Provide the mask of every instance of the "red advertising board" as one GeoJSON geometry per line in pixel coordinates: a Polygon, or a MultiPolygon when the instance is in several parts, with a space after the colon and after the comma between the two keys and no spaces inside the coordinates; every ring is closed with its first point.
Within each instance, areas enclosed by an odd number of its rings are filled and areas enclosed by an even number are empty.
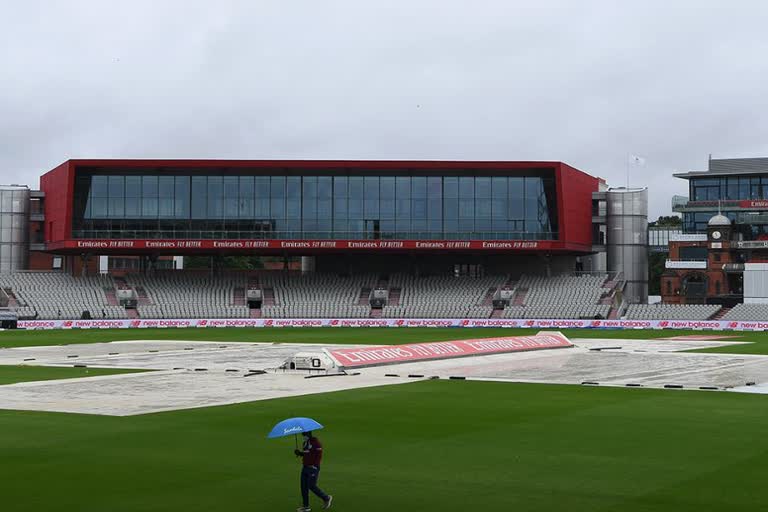
{"type": "Polygon", "coordinates": [[[53,251],[65,251],[107,253],[115,253],[135,251],[177,252],[211,251],[257,251],[261,250],[298,251],[331,251],[335,250],[370,251],[409,251],[413,250],[436,251],[540,251],[562,250],[589,251],[590,247],[557,241],[489,240],[468,240],[464,241],[450,240],[252,240],[168,239],[152,240],[78,239],[49,243],[47,249],[53,251]]]}
{"type": "Polygon", "coordinates": [[[768,200],[743,200],[738,203],[741,208],[752,209],[768,209],[768,200]]]}
{"type": "Polygon", "coordinates": [[[569,347],[573,346],[565,336],[558,332],[543,332],[534,336],[490,338],[389,346],[341,349],[329,351],[330,356],[342,367],[352,368],[409,362],[463,357],[569,347]]]}

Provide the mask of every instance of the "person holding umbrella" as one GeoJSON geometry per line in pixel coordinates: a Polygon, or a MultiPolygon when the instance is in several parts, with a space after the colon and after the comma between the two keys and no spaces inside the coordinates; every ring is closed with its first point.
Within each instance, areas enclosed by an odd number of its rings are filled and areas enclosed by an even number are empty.
{"type": "Polygon", "coordinates": [[[303,445],[301,450],[297,449],[294,451],[295,455],[303,458],[302,463],[302,468],[300,480],[303,505],[297,512],[307,512],[311,511],[309,504],[309,491],[311,491],[323,501],[322,509],[327,509],[331,507],[333,497],[327,494],[321,489],[317,485],[323,453],[323,449],[321,441],[310,431],[301,433],[304,440],[303,445]]]}
{"type": "Polygon", "coordinates": [[[309,501],[309,490],[323,500],[323,509],[330,508],[334,497],[327,494],[319,488],[317,484],[323,455],[322,443],[313,435],[313,431],[321,429],[324,427],[314,420],[309,418],[297,417],[299,418],[290,418],[280,422],[271,431],[267,438],[278,438],[293,435],[295,439],[300,432],[303,438],[302,448],[299,449],[297,439],[294,454],[298,457],[302,457],[302,468],[300,480],[303,506],[297,509],[297,512],[310,512],[309,501]]]}

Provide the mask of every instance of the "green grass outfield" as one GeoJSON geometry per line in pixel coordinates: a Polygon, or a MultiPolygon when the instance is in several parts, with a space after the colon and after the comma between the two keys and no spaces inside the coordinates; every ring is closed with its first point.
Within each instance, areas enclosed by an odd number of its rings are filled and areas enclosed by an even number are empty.
{"type": "MultiPolygon", "coordinates": [[[[74,378],[88,377],[127,373],[135,373],[145,371],[145,370],[108,369],[96,368],[62,367],[27,366],[25,365],[18,366],[4,365],[0,365],[0,385],[12,384],[20,382],[39,381],[74,378]]],[[[3,430],[0,426],[0,432],[3,430]]]]}
{"type": "Polygon", "coordinates": [[[299,505],[297,464],[291,438],[266,441],[265,436],[275,422],[291,415],[311,415],[327,425],[321,436],[327,450],[319,484],[336,496],[335,511],[441,511],[654,511],[695,512],[763,510],[768,496],[768,420],[766,396],[718,392],[694,392],[458,381],[431,381],[310,396],[123,418],[47,413],[0,411],[0,476],[3,511],[131,512],[292,511],[299,505]]]}
{"type": "MultiPolygon", "coordinates": [[[[490,337],[531,335],[542,329],[464,328],[328,328],[231,328],[141,329],[94,329],[72,330],[0,331],[0,348],[47,345],[56,345],[142,339],[149,340],[170,340],[252,342],[284,342],[357,344],[396,344],[490,337]]],[[[738,345],[706,351],[752,354],[768,354],[768,332],[756,332],[669,330],[625,330],[563,329],[564,334],[571,338],[615,338],[648,339],[699,334],[713,335],[738,336],[734,341],[751,341],[750,345],[738,345]]]]}

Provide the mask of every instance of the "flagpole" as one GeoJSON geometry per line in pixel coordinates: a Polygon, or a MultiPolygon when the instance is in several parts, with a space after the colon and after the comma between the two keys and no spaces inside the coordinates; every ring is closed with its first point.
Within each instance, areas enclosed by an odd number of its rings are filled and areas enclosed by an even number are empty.
{"type": "Polygon", "coordinates": [[[626,163],[626,188],[629,189],[630,164],[629,162],[630,160],[630,156],[629,152],[626,156],[625,165],[626,163]]]}

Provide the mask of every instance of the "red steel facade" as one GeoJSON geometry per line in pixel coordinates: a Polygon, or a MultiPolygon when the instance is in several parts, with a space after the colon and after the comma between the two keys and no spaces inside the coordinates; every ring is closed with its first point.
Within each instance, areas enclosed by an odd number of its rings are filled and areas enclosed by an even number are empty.
{"type": "Polygon", "coordinates": [[[305,253],[336,251],[427,252],[443,251],[484,252],[556,252],[589,253],[592,247],[592,193],[598,191],[600,180],[561,162],[490,162],[392,161],[238,160],[68,160],[41,177],[40,187],[45,193],[45,223],[44,238],[47,250],[54,253],[149,254],[238,253],[305,253]],[[501,176],[508,172],[531,171],[554,172],[556,186],[559,227],[557,240],[494,241],[472,240],[159,240],[119,240],[73,239],[72,231],[74,184],[78,168],[100,168],[100,173],[128,171],[162,175],[165,169],[209,172],[248,171],[256,175],[267,174],[277,169],[285,172],[322,174],[342,171],[365,175],[385,171],[410,170],[438,175],[442,172],[468,170],[501,176]]]}

